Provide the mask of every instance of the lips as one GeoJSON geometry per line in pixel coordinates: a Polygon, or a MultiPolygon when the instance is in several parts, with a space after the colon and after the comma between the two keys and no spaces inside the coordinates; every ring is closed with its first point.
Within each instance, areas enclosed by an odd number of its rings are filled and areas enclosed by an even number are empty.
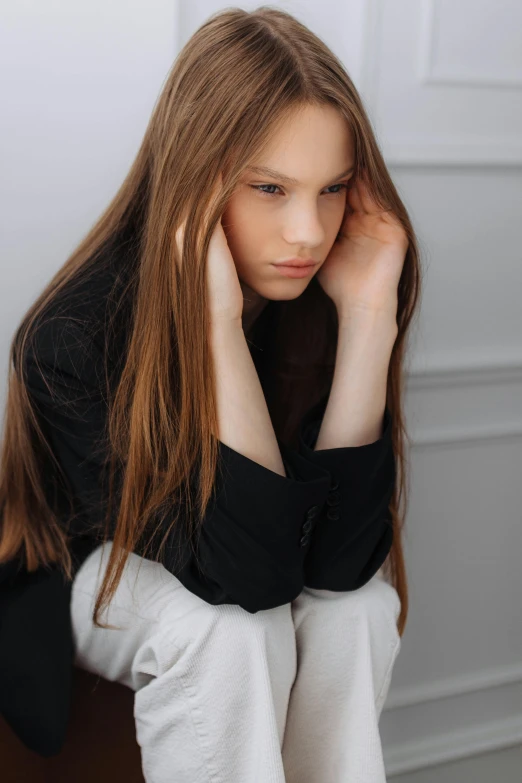
{"type": "Polygon", "coordinates": [[[307,277],[313,274],[316,264],[299,265],[281,264],[274,264],[275,267],[281,275],[292,278],[300,278],[307,277]]]}
{"type": "Polygon", "coordinates": [[[299,268],[311,266],[315,266],[318,262],[311,260],[290,260],[292,261],[279,262],[275,262],[275,266],[293,267],[297,267],[299,268]]]}

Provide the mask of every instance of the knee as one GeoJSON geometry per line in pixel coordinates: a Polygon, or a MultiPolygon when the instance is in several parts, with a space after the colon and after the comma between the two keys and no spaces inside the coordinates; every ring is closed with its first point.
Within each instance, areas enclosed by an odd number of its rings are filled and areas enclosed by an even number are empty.
{"type": "Polygon", "coordinates": [[[397,627],[397,623],[401,607],[400,599],[396,589],[378,573],[373,578],[359,589],[352,591],[340,592],[312,589],[307,588],[307,592],[312,594],[314,600],[323,599],[321,606],[324,612],[330,611],[337,625],[340,619],[344,617],[344,624],[353,629],[365,629],[374,637],[380,636],[390,638],[395,643],[400,640],[397,627]]]}
{"type": "Polygon", "coordinates": [[[265,655],[269,657],[286,658],[292,661],[295,657],[295,634],[290,605],[288,604],[251,614],[238,605],[232,604],[212,605],[194,596],[189,611],[183,612],[166,609],[161,615],[158,622],[162,635],[173,641],[179,652],[188,649],[226,658],[228,650],[233,649],[234,655],[229,657],[237,662],[239,656],[265,655]]]}
{"type": "Polygon", "coordinates": [[[382,648],[390,645],[393,649],[400,644],[400,637],[397,626],[401,605],[400,599],[396,589],[381,576],[376,575],[360,589],[343,595],[348,599],[347,612],[354,611],[366,626],[369,634],[374,640],[378,640],[382,648]]]}

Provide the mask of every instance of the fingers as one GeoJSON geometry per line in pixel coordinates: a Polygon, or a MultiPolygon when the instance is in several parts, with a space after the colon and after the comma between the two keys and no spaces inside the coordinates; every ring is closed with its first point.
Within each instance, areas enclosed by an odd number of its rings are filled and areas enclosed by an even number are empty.
{"type": "Polygon", "coordinates": [[[358,181],[358,188],[360,196],[360,200],[363,208],[362,212],[363,211],[369,214],[375,213],[381,211],[376,203],[371,196],[369,188],[365,181],[358,181]]]}
{"type": "Polygon", "coordinates": [[[347,205],[352,209],[357,212],[365,212],[363,206],[360,193],[358,189],[358,182],[354,181],[351,185],[349,191],[348,190],[347,205]]]}
{"type": "Polygon", "coordinates": [[[364,213],[368,211],[366,207],[361,193],[359,181],[356,181],[350,191],[349,198],[350,204],[356,212],[362,212],[364,213]]]}
{"type": "Polygon", "coordinates": [[[175,233],[175,240],[176,248],[175,261],[177,266],[179,270],[181,270],[182,262],[184,240],[185,228],[186,220],[184,220],[178,228],[175,233]]]}
{"type": "Polygon", "coordinates": [[[352,207],[356,211],[368,214],[375,214],[381,212],[381,210],[372,197],[366,176],[365,176],[364,172],[354,183],[349,192],[349,202],[352,207]]]}

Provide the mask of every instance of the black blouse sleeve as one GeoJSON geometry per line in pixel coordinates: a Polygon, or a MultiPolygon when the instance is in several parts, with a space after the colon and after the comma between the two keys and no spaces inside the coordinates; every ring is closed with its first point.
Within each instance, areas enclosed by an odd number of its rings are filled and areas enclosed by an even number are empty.
{"type": "MultiPolygon", "coordinates": [[[[236,603],[251,613],[285,604],[297,597],[303,588],[304,561],[311,544],[307,531],[310,521],[315,521],[326,503],[330,482],[329,469],[317,461],[281,446],[284,464],[297,472],[298,477],[282,476],[220,442],[220,471],[214,499],[207,509],[197,548],[201,570],[193,557],[191,544],[185,537],[186,526],[180,516],[167,544],[163,564],[192,592],[211,604],[236,603]]],[[[97,508],[103,515],[102,476],[103,454],[98,447],[106,424],[107,407],[100,389],[103,370],[102,352],[77,324],[57,325],[51,321],[37,331],[33,351],[27,351],[24,362],[25,379],[28,391],[36,406],[40,423],[55,457],[64,472],[74,500],[86,514],[76,516],[72,536],[83,537],[93,522],[92,509],[97,508]]]]}
{"type": "Polygon", "coordinates": [[[302,420],[299,436],[299,453],[316,466],[327,470],[332,480],[324,507],[311,533],[311,544],[307,551],[304,567],[304,586],[335,591],[347,591],[359,588],[371,579],[385,561],[393,542],[393,530],[389,506],[393,493],[396,476],[396,466],[392,443],[391,411],[385,407],[382,437],[372,443],[359,446],[314,450],[327,403],[325,396],[302,420]]]}

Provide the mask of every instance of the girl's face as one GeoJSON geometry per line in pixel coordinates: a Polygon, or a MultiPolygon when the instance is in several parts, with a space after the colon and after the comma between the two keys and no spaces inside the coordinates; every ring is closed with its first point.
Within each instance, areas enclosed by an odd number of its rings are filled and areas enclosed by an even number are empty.
{"type": "Polygon", "coordinates": [[[346,189],[350,182],[354,161],[353,141],[346,120],[331,106],[307,106],[293,115],[277,133],[261,158],[254,160],[244,172],[222,215],[222,223],[243,290],[268,300],[288,300],[296,298],[303,292],[326,258],[341,226],[346,203],[346,189]],[[295,278],[284,276],[274,263],[294,258],[311,259],[318,263],[306,270],[306,276],[295,278]],[[254,167],[267,169],[271,171],[256,171],[254,167]]]}

